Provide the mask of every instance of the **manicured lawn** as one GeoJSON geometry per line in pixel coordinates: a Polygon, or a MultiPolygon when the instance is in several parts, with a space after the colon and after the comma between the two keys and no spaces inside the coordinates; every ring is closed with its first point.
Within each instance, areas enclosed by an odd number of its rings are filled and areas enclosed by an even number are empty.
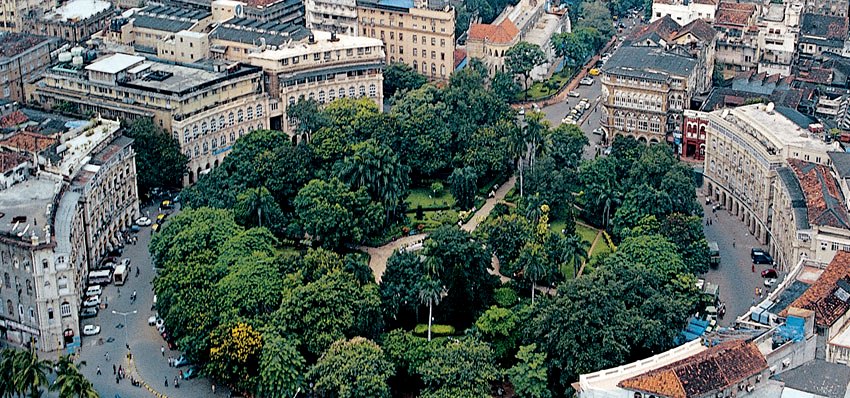
{"type": "MultiPolygon", "coordinates": [[[[594,241],[599,230],[591,227],[580,224],[576,224],[576,231],[583,240],[589,244],[593,244],[594,241]]],[[[591,256],[602,255],[600,254],[610,253],[611,250],[605,242],[603,236],[600,236],[598,241],[596,241],[596,246],[592,248],[591,256]]],[[[565,227],[565,222],[557,220],[550,224],[550,229],[555,232],[561,232],[565,227]]]]}
{"type": "Polygon", "coordinates": [[[585,241],[592,244],[597,235],[599,231],[590,227],[585,226],[577,223],[576,227],[576,231],[582,238],[585,241]]]}
{"type": "Polygon", "coordinates": [[[416,219],[416,211],[409,211],[406,213],[410,220],[410,224],[412,228],[416,228],[420,224],[424,225],[426,231],[432,230],[444,224],[455,224],[458,220],[458,212],[452,209],[447,210],[429,211],[423,211],[424,220],[416,219]]]}
{"type": "MultiPolygon", "coordinates": [[[[547,81],[555,82],[555,88],[550,90],[546,86],[546,81],[535,82],[529,87],[528,94],[528,100],[537,100],[556,93],[559,89],[568,83],[572,72],[565,68],[561,73],[555,74],[547,81]]],[[[521,101],[525,100],[525,93],[521,90],[515,98],[517,101],[521,101]]]]}
{"type": "Polygon", "coordinates": [[[427,188],[411,188],[409,195],[405,201],[408,205],[408,210],[415,211],[420,205],[425,209],[439,207],[453,207],[456,201],[447,189],[438,197],[433,197],[433,194],[431,190],[427,188]]]}

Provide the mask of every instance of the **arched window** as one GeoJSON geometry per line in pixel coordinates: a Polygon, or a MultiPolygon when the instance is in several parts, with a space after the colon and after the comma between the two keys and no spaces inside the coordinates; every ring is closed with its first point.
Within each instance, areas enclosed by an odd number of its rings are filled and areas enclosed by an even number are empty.
{"type": "Polygon", "coordinates": [[[199,156],[200,153],[199,146],[196,144],[194,148],[194,155],[195,157],[199,156]]]}
{"type": "Polygon", "coordinates": [[[14,309],[13,305],[11,300],[7,300],[7,311],[9,315],[13,315],[14,309]]]}
{"type": "Polygon", "coordinates": [[[230,112],[228,116],[228,124],[229,126],[233,126],[234,124],[234,120],[235,120],[233,112],[230,112]]]}
{"type": "Polygon", "coordinates": [[[288,101],[290,106],[295,104],[296,102],[296,100],[294,96],[290,96],[288,101]]]}
{"type": "Polygon", "coordinates": [[[423,62],[421,66],[421,71],[423,74],[427,73],[427,62],[423,62]]]}
{"type": "Polygon", "coordinates": [[[413,63],[413,69],[414,71],[418,70],[418,64],[416,60],[414,60],[413,63]]]}
{"type": "Polygon", "coordinates": [[[11,281],[10,276],[8,272],[4,273],[4,283],[6,288],[11,288],[11,281]]]}
{"type": "Polygon", "coordinates": [[[352,85],[349,89],[348,97],[355,97],[355,87],[353,86],[352,85]]]}
{"type": "Polygon", "coordinates": [[[236,141],[236,137],[235,132],[231,132],[230,135],[230,142],[234,142],[236,141]]]}
{"type": "Polygon", "coordinates": [[[220,139],[221,141],[221,145],[226,147],[227,141],[226,135],[223,134],[220,139]]]}
{"type": "Polygon", "coordinates": [[[256,107],[256,115],[259,119],[259,117],[263,117],[263,109],[262,105],[258,104],[256,107]]]}
{"type": "Polygon", "coordinates": [[[197,123],[192,126],[192,136],[193,138],[197,138],[198,136],[198,131],[199,131],[197,123]]]}
{"type": "Polygon", "coordinates": [[[208,153],[208,144],[205,140],[205,142],[203,142],[203,153],[208,153]]]}
{"type": "Polygon", "coordinates": [[[315,98],[315,94],[312,92],[311,91],[308,95],[308,99],[310,100],[314,100],[315,98]]]}
{"type": "Polygon", "coordinates": [[[338,91],[338,96],[341,98],[345,98],[345,90],[342,88],[341,87],[338,91]]]}
{"type": "Polygon", "coordinates": [[[202,134],[207,134],[208,130],[208,126],[206,122],[204,120],[201,125],[201,130],[202,134]]]}
{"type": "Polygon", "coordinates": [[[318,99],[319,103],[324,103],[325,101],[325,92],[324,90],[320,90],[318,94],[318,99]]]}
{"type": "Polygon", "coordinates": [[[246,110],[246,114],[247,120],[252,120],[254,116],[253,108],[249,106],[246,110]]]}
{"type": "Polygon", "coordinates": [[[186,129],[185,127],[183,133],[184,143],[187,143],[191,140],[190,131],[188,127],[186,129]]]}
{"type": "Polygon", "coordinates": [[[217,131],[218,126],[217,125],[215,118],[216,117],[211,117],[210,121],[209,122],[210,130],[213,132],[217,131]]]}
{"type": "Polygon", "coordinates": [[[27,278],[25,285],[26,283],[26,287],[27,295],[32,295],[32,282],[28,279],[27,278]]]}
{"type": "Polygon", "coordinates": [[[336,92],[334,89],[330,89],[328,92],[329,102],[330,102],[334,101],[336,96],[336,92]]]}
{"type": "Polygon", "coordinates": [[[239,137],[241,138],[244,134],[244,129],[240,128],[239,131],[239,137]]]}
{"type": "Polygon", "coordinates": [[[239,109],[237,112],[237,122],[240,123],[244,121],[244,113],[242,109],[239,109]]]}
{"type": "Polygon", "coordinates": [[[446,70],[445,65],[441,65],[440,70],[440,72],[441,76],[445,77],[446,75],[446,70]]]}
{"type": "Polygon", "coordinates": [[[63,302],[60,306],[60,315],[63,317],[70,316],[71,314],[71,307],[69,303],[67,302],[63,302]]]}
{"type": "Polygon", "coordinates": [[[225,118],[222,114],[219,118],[219,128],[224,128],[225,126],[225,118]]]}
{"type": "Polygon", "coordinates": [[[215,149],[218,147],[218,142],[217,138],[213,138],[211,142],[211,146],[214,150],[215,149]]]}
{"type": "Polygon", "coordinates": [[[359,96],[365,96],[366,92],[365,86],[364,85],[360,85],[359,88],[359,96]]]}
{"type": "Polygon", "coordinates": [[[369,96],[372,97],[376,97],[376,85],[374,84],[370,84],[369,89],[369,96]]]}
{"type": "Polygon", "coordinates": [[[436,75],[436,64],[431,63],[431,75],[434,76],[436,75]]]}

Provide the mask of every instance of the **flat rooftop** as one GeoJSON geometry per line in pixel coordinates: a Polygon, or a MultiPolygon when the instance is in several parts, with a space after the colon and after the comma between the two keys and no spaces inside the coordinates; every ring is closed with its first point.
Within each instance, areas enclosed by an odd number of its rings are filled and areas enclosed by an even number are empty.
{"type": "Polygon", "coordinates": [[[108,57],[100,59],[93,63],[85,67],[85,70],[93,71],[111,74],[116,74],[138,64],[146,59],[145,57],[118,53],[108,57]]]}
{"type": "Polygon", "coordinates": [[[57,21],[69,21],[84,20],[110,8],[112,4],[108,1],[102,0],[72,0],[59,7],[45,13],[44,18],[57,21]]]}
{"type": "Polygon", "coordinates": [[[73,176],[90,160],[98,146],[106,140],[111,139],[120,128],[120,123],[114,121],[100,120],[99,125],[92,127],[87,125],[68,133],[68,135],[75,135],[57,147],[56,151],[61,157],[61,161],[45,167],[46,171],[59,174],[63,176],[73,176]]]}
{"type": "Polygon", "coordinates": [[[3,32],[0,35],[0,57],[14,57],[36,46],[41,43],[56,39],[53,39],[48,37],[35,35],[25,33],[3,32]]]}
{"type": "Polygon", "coordinates": [[[317,43],[309,44],[305,41],[299,42],[287,47],[283,47],[276,50],[268,50],[250,55],[250,59],[267,60],[272,60],[274,61],[289,58],[298,55],[335,50],[363,48],[366,47],[380,47],[384,44],[380,39],[342,35],[337,35],[337,41],[330,41],[331,35],[329,32],[319,31],[312,32],[317,43]]]}
{"type": "Polygon", "coordinates": [[[52,204],[58,189],[59,180],[48,175],[43,175],[38,178],[33,177],[0,191],[0,233],[5,234],[26,232],[22,238],[26,243],[34,231],[41,240],[45,236],[43,228],[48,224],[48,205],[52,204]],[[16,229],[14,220],[20,220],[16,229]]]}
{"type": "Polygon", "coordinates": [[[765,104],[755,104],[729,109],[729,113],[739,118],[747,124],[756,128],[759,134],[770,140],[778,150],[786,146],[795,146],[826,152],[837,150],[835,145],[828,144],[810,135],[808,131],[778,111],[767,112],[765,104]]]}

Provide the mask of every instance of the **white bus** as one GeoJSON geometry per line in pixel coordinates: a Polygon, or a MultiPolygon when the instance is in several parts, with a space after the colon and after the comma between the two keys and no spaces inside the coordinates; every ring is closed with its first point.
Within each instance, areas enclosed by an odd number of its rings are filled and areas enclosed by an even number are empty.
{"type": "Polygon", "coordinates": [[[123,263],[115,268],[113,275],[113,281],[116,286],[120,286],[124,284],[126,280],[126,271],[127,267],[123,263]]]}
{"type": "Polygon", "coordinates": [[[88,285],[102,285],[109,284],[112,279],[112,271],[108,269],[103,270],[95,271],[89,273],[88,278],[88,285]]]}

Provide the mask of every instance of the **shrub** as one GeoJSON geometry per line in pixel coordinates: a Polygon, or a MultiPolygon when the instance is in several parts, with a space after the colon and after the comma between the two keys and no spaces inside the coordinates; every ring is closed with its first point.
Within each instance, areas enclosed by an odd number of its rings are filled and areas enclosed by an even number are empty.
{"type": "MultiPolygon", "coordinates": [[[[432,324],[431,328],[431,332],[432,336],[446,336],[455,334],[455,328],[450,325],[432,324]]],[[[428,324],[417,324],[414,330],[414,335],[423,336],[427,336],[428,330],[428,324]]]]}
{"type": "Polygon", "coordinates": [[[494,290],[494,299],[500,307],[509,308],[513,307],[518,301],[518,296],[516,292],[512,289],[506,287],[502,287],[494,290]]]}

